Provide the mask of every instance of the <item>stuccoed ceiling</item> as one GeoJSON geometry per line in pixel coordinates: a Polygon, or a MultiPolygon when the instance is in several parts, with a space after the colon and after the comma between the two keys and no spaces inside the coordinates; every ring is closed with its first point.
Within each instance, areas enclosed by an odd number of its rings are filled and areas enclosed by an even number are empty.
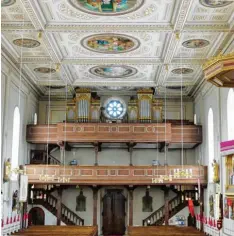
{"type": "Polygon", "coordinates": [[[103,5],[97,5],[95,0],[2,0],[2,44],[3,54],[11,58],[18,66],[22,63],[22,71],[31,80],[41,96],[64,97],[71,97],[75,87],[91,87],[94,91],[117,92],[132,94],[138,87],[155,87],[157,96],[164,96],[165,92],[170,96],[181,96],[180,87],[183,86],[182,92],[184,96],[193,96],[195,92],[203,82],[202,64],[210,57],[216,55],[221,51],[226,54],[234,51],[233,35],[234,23],[234,1],[192,0],[120,0],[116,6],[113,0],[103,0],[103,5]]]}

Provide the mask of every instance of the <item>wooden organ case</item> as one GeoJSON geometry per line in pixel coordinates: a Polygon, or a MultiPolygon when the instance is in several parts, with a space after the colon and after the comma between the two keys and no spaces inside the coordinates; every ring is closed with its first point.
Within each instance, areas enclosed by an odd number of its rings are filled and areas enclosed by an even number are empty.
{"type": "MultiPolygon", "coordinates": [[[[100,100],[98,97],[93,98],[91,94],[91,90],[87,88],[77,88],[75,98],[67,102],[67,122],[71,122],[88,123],[86,122],[97,123],[108,122],[108,119],[103,118],[102,107],[100,100]]],[[[137,96],[129,100],[127,110],[127,123],[136,123],[138,122],[143,123],[151,123],[162,122],[163,119],[162,114],[163,102],[162,100],[153,98],[153,89],[139,89],[137,92],[137,96]]]]}

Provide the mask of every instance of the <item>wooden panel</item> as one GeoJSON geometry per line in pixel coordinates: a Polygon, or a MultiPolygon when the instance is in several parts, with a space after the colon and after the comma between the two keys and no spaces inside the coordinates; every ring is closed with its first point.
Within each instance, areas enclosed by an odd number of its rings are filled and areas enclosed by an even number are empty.
{"type": "Polygon", "coordinates": [[[115,124],[83,123],[59,123],[56,125],[49,125],[51,126],[43,125],[28,125],[27,130],[27,141],[33,143],[57,143],[65,140],[69,142],[83,143],[92,142],[121,142],[150,143],[162,142],[171,143],[182,143],[182,135],[183,137],[183,143],[190,143],[194,146],[202,142],[202,127],[194,125],[171,125],[170,123],[148,124],[115,124]]]}
{"type": "Polygon", "coordinates": [[[202,128],[201,126],[193,125],[172,125],[171,129],[172,131],[172,138],[171,143],[182,143],[182,139],[184,143],[202,143],[202,128]]]}
{"type": "Polygon", "coordinates": [[[181,165],[177,166],[166,166],[168,167],[160,166],[159,167],[153,166],[85,166],[73,166],[43,165],[26,165],[26,171],[29,178],[29,183],[54,183],[63,184],[61,176],[65,178],[70,178],[68,184],[90,184],[99,185],[97,184],[107,185],[111,184],[116,185],[120,185],[124,184],[129,185],[154,185],[163,184],[156,182],[158,178],[171,175],[172,181],[166,180],[163,181],[164,184],[196,184],[199,177],[201,180],[201,184],[207,184],[207,166],[200,166],[184,165],[183,170],[187,173],[191,174],[191,177],[177,177],[176,172],[177,170],[181,171],[182,169],[181,165]],[[40,175],[44,175],[48,174],[47,178],[42,178],[44,177],[40,175]],[[53,177],[50,175],[54,175],[53,177]]]}
{"type": "Polygon", "coordinates": [[[28,126],[27,141],[33,143],[47,143],[47,139],[49,143],[55,143],[60,142],[65,140],[69,142],[77,142],[81,143],[90,142],[133,142],[150,143],[161,142],[171,142],[171,124],[168,123],[164,124],[115,124],[84,123],[59,123],[56,125],[49,125],[49,129],[47,125],[28,126]]]}
{"type": "Polygon", "coordinates": [[[26,139],[28,142],[37,143],[57,143],[58,139],[57,134],[57,125],[28,125],[27,128],[27,132],[26,139]]]}

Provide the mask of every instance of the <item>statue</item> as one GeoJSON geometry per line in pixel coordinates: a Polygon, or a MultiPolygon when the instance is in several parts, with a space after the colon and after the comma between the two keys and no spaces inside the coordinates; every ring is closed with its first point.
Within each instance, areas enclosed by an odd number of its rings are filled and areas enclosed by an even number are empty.
{"type": "Polygon", "coordinates": [[[18,206],[18,190],[17,190],[13,192],[12,203],[12,211],[13,211],[17,210],[18,206]]]}
{"type": "Polygon", "coordinates": [[[153,211],[152,202],[153,199],[152,198],[149,194],[149,190],[147,188],[146,193],[146,194],[142,199],[143,206],[142,209],[143,212],[151,212],[153,211]]]}
{"type": "Polygon", "coordinates": [[[5,160],[4,167],[4,178],[3,176],[4,182],[5,182],[9,181],[11,174],[11,161],[9,157],[6,162],[5,160]]]}
{"type": "Polygon", "coordinates": [[[215,183],[219,183],[220,180],[219,175],[219,165],[215,159],[214,159],[212,164],[213,170],[213,182],[215,183]]]}
{"type": "Polygon", "coordinates": [[[86,198],[83,194],[83,192],[81,189],[79,196],[77,196],[76,201],[76,205],[77,203],[76,207],[76,211],[86,211],[86,198]]]}

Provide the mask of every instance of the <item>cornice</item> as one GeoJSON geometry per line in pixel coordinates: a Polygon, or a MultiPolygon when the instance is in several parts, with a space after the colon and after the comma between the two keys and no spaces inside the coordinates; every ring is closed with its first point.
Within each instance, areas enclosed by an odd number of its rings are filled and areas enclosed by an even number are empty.
{"type": "Polygon", "coordinates": [[[42,30],[46,24],[46,20],[43,15],[39,6],[37,0],[19,0],[24,8],[30,19],[36,30],[42,30]]]}
{"type": "Polygon", "coordinates": [[[2,22],[1,25],[1,31],[4,32],[10,31],[10,32],[14,31],[27,32],[37,31],[34,27],[32,23],[30,22],[2,22]]]}
{"type": "MultiPolygon", "coordinates": [[[[63,23],[48,23],[43,27],[43,32],[52,32],[50,33],[59,32],[91,32],[89,31],[96,32],[120,32],[124,31],[133,32],[174,32],[172,25],[165,24],[147,23],[148,24],[139,22],[138,24],[133,23],[129,24],[125,23],[121,24],[121,25],[113,23],[107,23],[103,24],[94,22],[88,23],[82,23],[76,24],[72,23],[63,23]]],[[[188,23],[183,24],[183,32],[231,32],[229,25],[225,24],[210,24],[188,23]]],[[[4,33],[4,31],[13,31],[28,32],[42,30],[40,29],[36,29],[31,22],[1,22],[1,29],[4,33]]]]}
{"type": "Polygon", "coordinates": [[[148,32],[171,32],[172,30],[172,26],[163,24],[162,25],[150,23],[142,23],[140,22],[136,24],[134,23],[127,23],[121,22],[121,26],[119,23],[99,23],[93,22],[85,23],[73,24],[63,23],[59,22],[61,23],[48,23],[45,30],[51,32],[69,32],[69,33],[73,31],[78,32],[85,32],[89,31],[94,32],[103,32],[101,33],[108,32],[121,32],[125,31],[130,32],[137,32],[141,31],[148,32]]]}
{"type": "MultiPolygon", "coordinates": [[[[19,74],[20,72],[19,64],[17,62],[11,54],[2,46],[1,52],[2,56],[2,63],[7,63],[15,72],[19,74]]],[[[27,86],[32,89],[33,92],[35,96],[39,96],[43,93],[33,84],[30,78],[27,74],[23,68],[22,70],[22,82],[27,86]]]]}
{"type": "Polygon", "coordinates": [[[183,0],[178,2],[180,2],[180,8],[178,13],[177,14],[176,20],[174,24],[174,30],[177,31],[181,31],[183,28],[187,18],[187,16],[189,12],[191,4],[194,1],[192,0],[183,0]]]}

